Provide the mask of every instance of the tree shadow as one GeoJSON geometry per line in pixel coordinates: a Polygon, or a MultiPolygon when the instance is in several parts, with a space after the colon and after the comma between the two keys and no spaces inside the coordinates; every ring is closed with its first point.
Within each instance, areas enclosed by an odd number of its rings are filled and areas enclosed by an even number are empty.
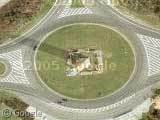
{"type": "Polygon", "coordinates": [[[65,54],[65,50],[51,45],[44,43],[40,46],[39,51],[42,51],[46,53],[54,56],[64,60],[65,54]]]}

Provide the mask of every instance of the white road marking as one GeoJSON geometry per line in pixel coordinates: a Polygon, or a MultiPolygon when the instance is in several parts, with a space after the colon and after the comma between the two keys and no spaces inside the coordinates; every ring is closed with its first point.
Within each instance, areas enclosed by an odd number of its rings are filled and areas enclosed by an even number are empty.
{"type": "Polygon", "coordinates": [[[47,117],[47,116],[49,116],[44,113],[40,111],[36,108],[31,106],[29,106],[26,111],[30,113],[32,113],[32,114],[35,118],[37,120],[48,120],[47,117]]]}
{"type": "Polygon", "coordinates": [[[143,44],[145,48],[147,54],[148,62],[148,67],[149,71],[148,72],[148,76],[154,75],[155,74],[160,73],[160,39],[156,39],[148,36],[137,34],[138,38],[139,37],[143,44]]]}
{"type": "Polygon", "coordinates": [[[112,6],[112,0],[103,0],[99,1],[101,4],[106,5],[112,6]]]}
{"type": "Polygon", "coordinates": [[[95,1],[93,0],[81,0],[84,6],[94,6],[95,5],[95,1]]]}
{"type": "Polygon", "coordinates": [[[53,6],[61,5],[66,6],[71,6],[72,4],[72,0],[64,0],[63,1],[55,2],[57,3],[53,6]]]}
{"type": "Polygon", "coordinates": [[[48,103],[54,105],[55,108],[60,109],[71,112],[84,113],[95,113],[107,111],[115,108],[120,106],[120,105],[124,104],[132,99],[137,95],[135,94],[134,94],[130,96],[126,98],[125,98],[122,100],[118,102],[117,103],[102,107],[94,109],[76,109],[62,106],[55,103],[48,103]]]}
{"type": "Polygon", "coordinates": [[[93,12],[92,13],[91,9],[87,8],[74,8],[66,7],[59,17],[57,18],[61,18],[69,16],[78,15],[88,14],[92,14],[93,12]]]}
{"type": "Polygon", "coordinates": [[[115,120],[137,120],[141,118],[143,112],[144,113],[149,111],[149,108],[152,103],[150,98],[145,101],[140,105],[132,111],[126,114],[114,119],[115,120]]]}
{"type": "Polygon", "coordinates": [[[20,49],[18,50],[2,54],[0,54],[0,58],[1,58],[9,62],[11,67],[11,71],[8,76],[5,77],[0,80],[0,82],[12,83],[19,84],[30,84],[25,75],[24,68],[23,69],[22,54],[22,50],[20,49]]]}

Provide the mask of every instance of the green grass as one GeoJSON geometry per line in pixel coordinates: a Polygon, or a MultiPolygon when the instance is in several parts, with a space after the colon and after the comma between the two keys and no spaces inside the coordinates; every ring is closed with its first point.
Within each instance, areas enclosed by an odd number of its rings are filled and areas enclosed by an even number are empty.
{"type": "Polygon", "coordinates": [[[117,3],[115,3],[115,7],[119,9],[122,13],[126,14],[126,15],[134,17],[136,19],[138,20],[136,21],[140,20],[141,22],[157,28],[160,28],[160,19],[157,15],[156,17],[153,13],[143,13],[138,11],[134,11],[127,8],[121,6],[117,3]]]}
{"type": "Polygon", "coordinates": [[[58,92],[62,94],[73,98],[84,99],[92,99],[105,96],[113,92],[123,86],[128,80],[133,70],[135,62],[133,53],[128,43],[124,38],[111,29],[95,25],[74,25],[67,27],[63,28],[55,32],[46,39],[41,45],[38,52],[36,57],[36,61],[38,72],[41,78],[49,87],[58,92]],[[71,48],[87,48],[93,46],[100,50],[102,50],[104,54],[105,68],[104,73],[96,75],[86,76],[67,77],[65,71],[65,67],[64,50],[71,48]]]}
{"type": "Polygon", "coordinates": [[[4,63],[1,63],[0,61],[0,76],[2,76],[4,74],[6,69],[4,63]]]}
{"type": "Polygon", "coordinates": [[[71,7],[75,8],[84,7],[84,6],[81,0],[72,0],[72,4],[71,7]]]}
{"type": "Polygon", "coordinates": [[[0,40],[1,40],[0,42],[2,43],[6,41],[10,38],[13,39],[21,35],[25,32],[30,29],[39,21],[41,20],[39,19],[42,19],[51,8],[55,2],[57,0],[42,0],[42,4],[39,11],[38,11],[36,15],[34,15],[31,19],[27,20],[29,19],[23,19],[22,17],[21,22],[22,23],[20,23],[13,29],[8,30],[10,31],[1,32],[0,34],[0,40]],[[3,39],[2,41],[1,39],[2,37],[3,39]]]}

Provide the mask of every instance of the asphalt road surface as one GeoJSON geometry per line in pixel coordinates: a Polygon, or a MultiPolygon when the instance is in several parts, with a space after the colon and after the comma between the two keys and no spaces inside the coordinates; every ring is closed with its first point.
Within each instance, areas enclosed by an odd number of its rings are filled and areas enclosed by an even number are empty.
{"type": "MultiPolygon", "coordinates": [[[[143,102],[147,98],[152,95],[152,89],[155,83],[159,82],[160,78],[160,73],[148,77],[148,60],[146,51],[144,46],[137,35],[138,34],[146,35],[155,38],[160,39],[160,31],[140,24],[134,21],[129,19],[122,15],[111,7],[96,0],[96,6],[90,8],[93,12],[93,14],[81,15],[75,15],[69,16],[62,18],[58,18],[58,17],[66,7],[66,5],[61,5],[61,4],[54,6],[42,20],[30,30],[26,33],[15,40],[5,45],[0,48],[0,53],[4,54],[8,52],[12,53],[17,50],[21,51],[19,54],[21,55],[19,62],[15,63],[18,65],[21,64],[23,68],[21,68],[24,73],[19,79],[23,78],[23,79],[28,81],[28,84],[23,83],[19,83],[9,82],[1,82],[0,88],[9,90],[14,91],[25,100],[29,104],[36,107],[40,110],[54,117],[55,118],[69,120],[104,120],[108,118],[114,118],[126,113],[130,111],[143,102]],[[47,87],[40,79],[37,75],[35,65],[35,61],[36,49],[48,33],[55,30],[60,27],[71,24],[76,24],[79,23],[90,23],[103,25],[111,27],[115,29],[128,38],[130,44],[134,50],[136,62],[136,66],[133,74],[128,82],[123,87],[112,94],[105,97],[101,99],[89,101],[78,101],[71,99],[66,100],[68,101],[63,101],[64,97],[56,93],[47,87]]],[[[62,3],[62,0],[58,0],[57,3],[62,3]]],[[[9,60],[10,60],[10,57],[5,57],[9,60]]],[[[15,76],[11,77],[16,80],[15,76]]]]}

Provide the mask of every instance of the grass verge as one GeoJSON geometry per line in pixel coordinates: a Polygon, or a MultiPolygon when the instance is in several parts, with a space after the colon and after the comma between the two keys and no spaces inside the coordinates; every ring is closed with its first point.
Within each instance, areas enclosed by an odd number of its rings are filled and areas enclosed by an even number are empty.
{"type": "Polygon", "coordinates": [[[5,65],[3,64],[5,63],[0,62],[0,76],[1,76],[5,73],[6,69],[5,65]]]}
{"type": "Polygon", "coordinates": [[[72,0],[71,8],[72,7],[73,8],[77,8],[84,7],[84,6],[81,0],[72,0]]]}
{"type": "Polygon", "coordinates": [[[133,18],[138,22],[141,22],[142,24],[151,26],[156,28],[160,28],[160,18],[153,13],[149,12],[140,12],[140,9],[139,11],[130,9],[126,7],[123,7],[125,6],[119,4],[118,0],[114,0],[113,3],[116,8],[121,12],[127,15],[128,16],[132,17],[133,18]]]}

